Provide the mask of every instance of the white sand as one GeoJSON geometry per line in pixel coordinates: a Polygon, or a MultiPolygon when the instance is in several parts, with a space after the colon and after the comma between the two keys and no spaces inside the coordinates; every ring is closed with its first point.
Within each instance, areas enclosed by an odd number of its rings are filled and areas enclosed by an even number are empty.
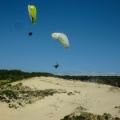
{"type": "MultiPolygon", "coordinates": [[[[66,93],[55,94],[52,96],[45,97],[44,99],[40,100],[35,103],[26,105],[27,106],[16,109],[8,108],[8,105],[4,103],[0,102],[0,120],[59,120],[63,118],[67,115],[75,111],[76,108],[81,106],[87,109],[87,112],[89,112],[97,114],[109,113],[114,116],[113,117],[117,116],[120,117],[120,111],[117,109],[115,109],[115,106],[120,106],[120,92],[113,92],[108,90],[112,87],[105,85],[92,83],[77,81],[70,81],[58,78],[48,77],[37,77],[33,78],[21,81],[24,85],[28,86],[34,89],[42,90],[47,89],[64,89],[68,92],[71,92],[75,94],[73,95],[69,95],[66,93]]],[[[117,89],[120,91],[120,88],[117,89]]]]}

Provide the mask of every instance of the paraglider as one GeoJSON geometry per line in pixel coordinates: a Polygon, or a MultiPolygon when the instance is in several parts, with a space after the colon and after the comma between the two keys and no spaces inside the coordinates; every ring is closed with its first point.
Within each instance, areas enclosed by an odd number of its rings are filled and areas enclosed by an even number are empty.
{"type": "Polygon", "coordinates": [[[30,32],[28,34],[29,36],[33,36],[31,35],[34,33],[30,32]]]}
{"type": "Polygon", "coordinates": [[[52,33],[52,35],[51,35],[54,40],[59,40],[63,46],[63,47],[68,49],[70,47],[68,37],[63,33],[52,33]]]}
{"type": "MultiPolygon", "coordinates": [[[[37,23],[36,22],[37,14],[37,10],[35,6],[33,5],[28,5],[28,11],[32,25],[33,24],[37,23]]],[[[31,35],[34,33],[30,32],[28,34],[29,36],[33,36],[31,35]]]]}
{"type": "Polygon", "coordinates": [[[52,67],[58,68],[59,66],[59,64],[57,64],[52,67]]]}
{"type": "MultiPolygon", "coordinates": [[[[51,34],[52,39],[57,40],[59,40],[63,47],[67,49],[69,49],[70,46],[69,41],[67,36],[63,33],[61,33],[55,32],[51,34]]],[[[55,68],[58,68],[59,66],[59,64],[54,65],[55,68]]]]}

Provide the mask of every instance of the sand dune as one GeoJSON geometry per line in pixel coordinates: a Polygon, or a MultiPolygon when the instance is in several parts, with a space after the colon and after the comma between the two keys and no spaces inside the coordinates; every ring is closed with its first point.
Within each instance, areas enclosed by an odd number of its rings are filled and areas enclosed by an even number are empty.
{"type": "MultiPolygon", "coordinates": [[[[50,77],[37,77],[20,81],[24,84],[22,85],[28,86],[33,89],[36,90],[55,89],[62,89],[66,91],[66,93],[59,93],[55,94],[52,96],[48,96],[43,99],[39,100],[36,102],[32,104],[28,104],[24,107],[21,107],[17,109],[9,108],[7,104],[2,102],[0,102],[0,120],[59,120],[63,118],[67,115],[72,113],[75,112],[76,108],[81,106],[81,107],[85,108],[85,111],[88,112],[98,114],[100,115],[104,113],[109,113],[113,116],[115,117],[116,116],[120,117],[120,108],[119,110],[120,102],[120,88],[115,88],[111,86],[101,84],[84,82],[78,81],[71,81],[58,78],[50,77]],[[119,107],[117,109],[116,105],[117,106],[119,107]]],[[[12,84],[16,84],[19,82],[16,82],[12,84]]]]}

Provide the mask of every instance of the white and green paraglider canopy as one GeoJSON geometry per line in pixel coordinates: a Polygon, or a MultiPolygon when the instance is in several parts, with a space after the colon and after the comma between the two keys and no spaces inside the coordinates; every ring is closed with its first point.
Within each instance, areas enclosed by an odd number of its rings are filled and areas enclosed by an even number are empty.
{"type": "Polygon", "coordinates": [[[59,40],[63,46],[63,47],[68,48],[70,47],[68,37],[63,33],[52,33],[52,35],[51,35],[54,40],[59,40]]]}

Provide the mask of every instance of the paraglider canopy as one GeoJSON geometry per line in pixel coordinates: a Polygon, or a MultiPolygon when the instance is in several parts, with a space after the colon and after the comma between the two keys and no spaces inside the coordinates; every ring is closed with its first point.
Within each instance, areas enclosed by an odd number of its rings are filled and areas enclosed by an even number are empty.
{"type": "Polygon", "coordinates": [[[35,24],[36,23],[37,11],[36,7],[33,5],[28,5],[28,10],[31,22],[33,23],[31,24],[35,24]]]}
{"type": "Polygon", "coordinates": [[[60,42],[63,46],[63,47],[68,49],[70,47],[68,37],[63,33],[52,33],[52,35],[51,35],[54,40],[59,40],[60,42]]]}

